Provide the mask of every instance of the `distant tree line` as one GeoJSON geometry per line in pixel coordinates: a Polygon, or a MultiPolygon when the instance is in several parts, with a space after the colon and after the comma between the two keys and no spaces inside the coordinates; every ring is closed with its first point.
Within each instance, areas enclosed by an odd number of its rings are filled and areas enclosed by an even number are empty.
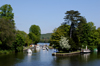
{"type": "Polygon", "coordinates": [[[57,28],[55,28],[52,34],[50,41],[50,45],[51,45],[55,48],[59,50],[66,51],[75,51],[79,49],[84,48],[85,48],[87,45],[89,49],[94,50],[92,49],[96,48],[100,49],[100,26],[97,30],[96,27],[96,25],[95,27],[93,22],[87,22],[85,17],[79,15],[81,14],[77,11],[71,10],[69,11],[68,11],[64,14],[66,14],[65,18],[64,16],[65,22],[62,23],[61,26],[60,26],[57,28]],[[62,49],[63,46],[70,46],[69,45],[72,47],[68,48],[64,48],[62,49]],[[66,37],[67,39],[65,40],[64,40],[65,39],[60,37],[66,37]],[[61,42],[63,39],[63,43],[61,43],[61,42]],[[65,44],[66,41],[69,42],[65,44]],[[62,45],[60,44],[64,44],[66,45],[62,45]]]}
{"type": "Polygon", "coordinates": [[[12,13],[13,9],[11,6],[12,5],[6,4],[0,7],[0,50],[13,50],[17,52],[22,51],[23,51],[23,46],[28,46],[32,43],[36,43],[35,44],[39,42],[40,38],[39,40],[40,37],[40,33],[41,33],[40,27],[36,25],[32,25],[29,30],[29,34],[25,33],[24,31],[16,30],[14,18],[14,13],[12,13]]]}
{"type": "Polygon", "coordinates": [[[48,37],[46,38],[42,37],[42,40],[41,38],[39,42],[44,43],[50,43],[50,38],[48,37]]]}
{"type": "Polygon", "coordinates": [[[38,42],[46,43],[50,43],[51,34],[53,33],[47,33],[45,34],[41,34],[40,41],[38,42]]]}

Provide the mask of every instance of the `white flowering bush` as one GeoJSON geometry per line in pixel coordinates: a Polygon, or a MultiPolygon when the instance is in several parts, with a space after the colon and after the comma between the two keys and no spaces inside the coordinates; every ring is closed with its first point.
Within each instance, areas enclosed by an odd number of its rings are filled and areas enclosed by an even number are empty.
{"type": "Polygon", "coordinates": [[[63,50],[65,48],[66,49],[70,49],[71,47],[68,42],[69,40],[65,37],[62,36],[60,42],[59,40],[60,46],[63,50]]]}

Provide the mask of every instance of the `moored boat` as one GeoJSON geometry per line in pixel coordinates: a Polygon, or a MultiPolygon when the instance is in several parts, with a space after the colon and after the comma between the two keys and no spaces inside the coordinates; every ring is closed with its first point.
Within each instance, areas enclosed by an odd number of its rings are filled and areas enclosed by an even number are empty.
{"type": "Polygon", "coordinates": [[[46,50],[45,46],[44,48],[43,46],[43,50],[46,50]]]}
{"type": "Polygon", "coordinates": [[[81,53],[89,53],[92,52],[88,49],[83,49],[82,48],[81,53]]]}
{"type": "Polygon", "coordinates": [[[32,53],[31,49],[29,49],[28,48],[27,53],[32,53]]]}
{"type": "Polygon", "coordinates": [[[87,49],[87,45],[86,48],[86,49],[81,49],[81,53],[90,53],[92,51],[88,49],[87,49]]]}

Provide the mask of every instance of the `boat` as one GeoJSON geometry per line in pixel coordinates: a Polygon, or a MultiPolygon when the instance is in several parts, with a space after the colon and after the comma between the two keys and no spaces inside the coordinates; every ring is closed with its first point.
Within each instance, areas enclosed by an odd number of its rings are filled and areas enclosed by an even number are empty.
{"type": "Polygon", "coordinates": [[[88,49],[83,49],[82,48],[81,53],[89,53],[92,52],[88,49]]]}
{"type": "Polygon", "coordinates": [[[40,49],[40,46],[38,45],[37,44],[36,49],[40,49]]]}
{"type": "Polygon", "coordinates": [[[81,52],[82,53],[90,53],[92,51],[88,49],[87,49],[87,45],[86,48],[86,49],[82,49],[81,52]]]}
{"type": "Polygon", "coordinates": [[[32,53],[31,49],[29,49],[28,48],[27,53],[32,53]]]}
{"type": "Polygon", "coordinates": [[[43,46],[43,50],[46,50],[45,46],[44,48],[43,46]]]}
{"type": "Polygon", "coordinates": [[[47,52],[48,51],[48,47],[46,47],[47,52]]]}

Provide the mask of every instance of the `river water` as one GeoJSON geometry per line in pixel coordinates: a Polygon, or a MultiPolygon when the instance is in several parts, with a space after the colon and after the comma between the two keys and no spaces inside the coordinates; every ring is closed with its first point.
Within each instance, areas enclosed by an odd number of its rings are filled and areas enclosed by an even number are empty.
{"type": "Polygon", "coordinates": [[[68,56],[52,56],[52,54],[54,51],[54,49],[49,49],[48,51],[46,50],[39,49],[41,50],[32,50],[32,54],[27,54],[26,51],[17,53],[15,54],[1,55],[0,56],[0,66],[100,66],[100,53],[98,52],[91,53],[87,54],[80,54],[68,56]]]}

